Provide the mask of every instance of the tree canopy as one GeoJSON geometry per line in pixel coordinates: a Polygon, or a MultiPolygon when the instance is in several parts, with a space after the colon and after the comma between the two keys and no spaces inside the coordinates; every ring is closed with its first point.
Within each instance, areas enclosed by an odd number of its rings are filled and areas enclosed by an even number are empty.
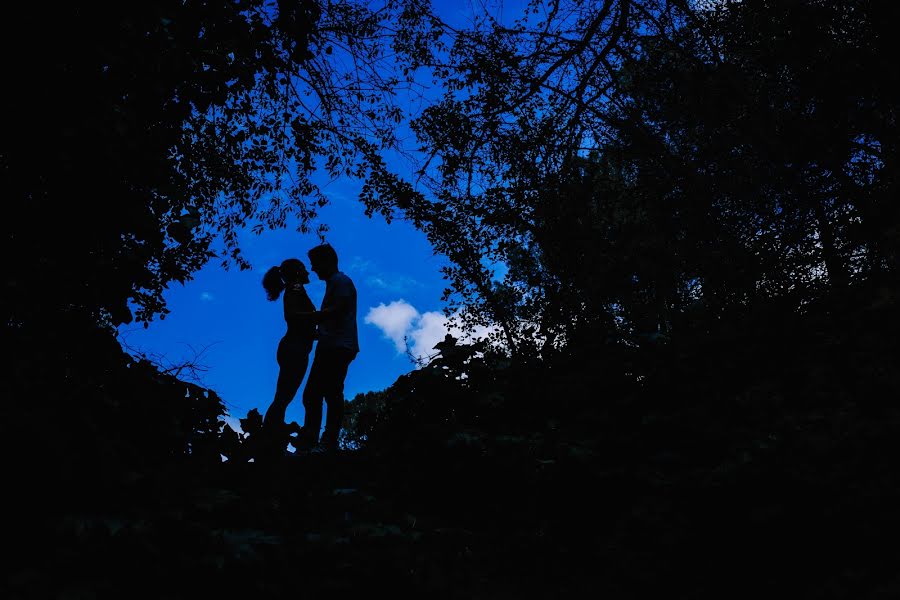
{"type": "Polygon", "coordinates": [[[98,6],[18,4],[6,17],[20,35],[3,39],[9,125],[0,147],[1,185],[9,201],[2,227],[6,262],[3,313],[5,417],[1,425],[12,501],[10,597],[260,595],[393,593],[451,598],[577,595],[729,597],[890,597],[898,588],[895,546],[900,379],[898,375],[898,107],[894,3],[760,0],[534,0],[512,21],[486,8],[464,26],[447,21],[422,0],[387,0],[383,3],[239,0],[223,3],[169,1],[98,6]],[[332,462],[257,460],[259,414],[248,414],[239,433],[225,425],[219,396],[125,354],[113,336],[116,325],[166,316],[163,291],[212,259],[244,268],[237,232],[296,224],[302,231],[326,231],[315,211],[329,201],[316,183],[323,177],[358,177],[367,214],[410,220],[449,261],[445,298],[465,326],[493,325],[490,338],[470,345],[448,335],[429,364],[348,403],[344,454],[332,462]],[[389,168],[392,152],[420,160],[412,178],[389,168]],[[410,116],[397,101],[399,92],[420,94],[424,109],[410,116]],[[399,140],[408,127],[418,145],[410,151],[399,140]],[[172,573],[187,582],[180,592],[170,587],[172,573]]]}
{"type": "Polygon", "coordinates": [[[167,312],[161,293],[170,282],[183,282],[214,256],[225,264],[248,268],[237,243],[238,230],[283,227],[290,221],[303,231],[326,228],[316,221],[316,209],[328,202],[314,181],[317,172],[332,177],[364,174],[377,149],[391,145],[399,113],[390,98],[405,84],[382,67],[381,25],[408,4],[391,2],[376,10],[351,1],[341,3],[236,1],[214,5],[203,2],[165,2],[144,6],[117,5],[69,6],[47,12],[37,5],[18,6],[8,17],[21,34],[4,40],[13,125],[3,141],[3,182],[14,216],[5,221],[6,252],[23,257],[6,276],[10,299],[6,321],[23,325],[56,310],[80,310],[111,326],[137,319],[145,323],[167,312]],[[130,315],[129,300],[137,307],[137,315],[130,315]]]}
{"type": "Polygon", "coordinates": [[[445,95],[413,123],[428,159],[421,173],[436,200],[412,211],[425,222],[437,247],[454,257],[451,280],[483,320],[505,323],[517,343],[553,344],[591,328],[617,327],[622,334],[666,334],[700,309],[711,319],[720,311],[783,298],[794,310],[845,285],[896,274],[897,221],[893,165],[897,130],[892,108],[895,71],[889,65],[893,8],[882,3],[862,3],[574,1],[530,4],[525,16],[509,25],[485,15],[468,30],[451,32],[446,51],[421,60],[443,78],[445,95]],[[502,284],[492,283],[489,265],[508,267],[502,284]]]}

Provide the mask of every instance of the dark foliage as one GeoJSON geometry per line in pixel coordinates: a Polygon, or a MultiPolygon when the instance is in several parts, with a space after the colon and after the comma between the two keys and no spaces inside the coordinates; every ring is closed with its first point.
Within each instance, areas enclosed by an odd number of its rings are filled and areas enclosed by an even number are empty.
{"type": "MultiPolygon", "coordinates": [[[[280,5],[172,3],[135,10],[64,8],[52,19],[28,8],[19,22],[34,57],[12,66],[18,122],[2,153],[3,187],[16,211],[3,227],[8,260],[3,315],[5,416],[2,426],[9,522],[2,595],[11,598],[359,597],[467,598],[891,598],[900,595],[897,458],[900,454],[900,292],[898,266],[896,71],[891,62],[896,8],[880,2],[677,2],[549,2],[545,22],[509,28],[485,19],[443,46],[440,25],[415,2],[401,3],[403,30],[393,39],[410,70],[446,52],[435,69],[449,93],[413,125],[431,155],[431,198],[387,172],[369,143],[353,140],[373,171],[362,195],[368,209],[405,214],[453,261],[449,284],[466,305],[462,324],[494,321],[500,335],[473,345],[447,336],[434,359],[382,391],[362,394],[349,403],[341,453],[283,455],[262,433],[259,413],[247,414],[240,435],[219,421],[225,410],[217,396],[123,353],[110,326],[130,320],[126,302],[135,300],[144,319],[163,311],[159,295],[168,282],[182,280],[210,255],[199,220],[212,228],[213,204],[195,213],[198,188],[248,201],[256,170],[201,141],[175,162],[209,176],[199,188],[187,186],[168,153],[187,125],[202,127],[210,106],[230,107],[244,125],[260,116],[236,99],[279,97],[263,84],[274,67],[310,60],[307,44],[330,29],[316,18],[369,23],[356,5],[280,5]],[[491,282],[487,259],[500,259],[510,268],[502,283],[491,282]],[[71,91],[72,102],[58,103],[60,87],[71,91]]],[[[251,163],[272,154],[236,143],[229,147],[251,163]]],[[[300,135],[294,150],[321,151],[319,141],[300,135]]]]}

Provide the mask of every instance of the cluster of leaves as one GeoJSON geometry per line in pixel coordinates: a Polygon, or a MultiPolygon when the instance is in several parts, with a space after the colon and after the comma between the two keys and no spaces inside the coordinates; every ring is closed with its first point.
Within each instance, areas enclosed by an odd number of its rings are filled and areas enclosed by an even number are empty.
{"type": "Polygon", "coordinates": [[[45,335],[11,335],[4,339],[17,351],[9,356],[5,371],[5,395],[9,419],[4,420],[2,438],[17,457],[17,469],[47,478],[46,468],[71,483],[83,478],[96,479],[150,469],[157,469],[191,455],[201,462],[220,462],[221,417],[225,410],[223,402],[214,392],[161,372],[149,362],[135,359],[123,351],[114,338],[82,315],[62,313],[56,316],[53,330],[45,335]]]}
{"type": "Polygon", "coordinates": [[[18,257],[5,276],[10,302],[4,305],[4,324],[31,327],[58,309],[77,309],[114,325],[133,320],[127,301],[137,301],[139,320],[147,321],[163,310],[161,292],[170,281],[183,281],[210,258],[210,232],[199,228],[206,209],[231,180],[236,187],[247,177],[245,166],[228,162],[238,150],[236,139],[212,148],[199,139],[185,145],[193,121],[230,97],[252,97],[261,68],[257,54],[273,59],[278,51],[258,10],[235,2],[214,6],[198,3],[167,2],[146,6],[67,6],[50,12],[37,5],[21,5],[8,16],[21,35],[5,39],[11,106],[14,124],[3,138],[3,189],[10,201],[12,217],[4,220],[4,251],[18,257]],[[177,165],[188,160],[196,163],[189,173],[177,165]]]}
{"type": "Polygon", "coordinates": [[[463,31],[446,29],[444,43],[419,62],[443,82],[446,94],[412,123],[426,156],[420,176],[431,195],[411,196],[396,186],[399,204],[427,234],[437,250],[450,257],[448,299],[461,303],[466,325],[498,325],[498,341],[514,353],[551,352],[577,338],[614,336],[638,343],[694,323],[716,321],[723,311],[781,298],[794,311],[838,288],[870,278],[885,280],[896,275],[898,216],[894,202],[897,129],[891,92],[895,71],[889,63],[894,6],[874,3],[601,1],[532,2],[524,17],[509,25],[486,14],[463,31]]]}
{"type": "Polygon", "coordinates": [[[625,347],[622,353],[584,353],[530,364],[517,363],[475,347],[446,344],[438,361],[406,376],[382,392],[360,395],[350,403],[347,442],[396,471],[404,501],[468,530],[475,574],[491,573],[479,581],[490,597],[559,592],[649,596],[671,592],[694,597],[757,597],[785,590],[807,598],[888,597],[900,587],[893,565],[898,553],[885,547],[900,528],[893,507],[900,493],[892,474],[898,449],[900,379],[896,371],[898,319],[896,290],[870,286],[818,302],[802,316],[785,318],[780,305],[727,315],[717,328],[691,338],[625,347]],[[638,379],[627,374],[638,368],[645,374],[638,379]]]}
{"type": "Polygon", "coordinates": [[[364,175],[370,163],[383,170],[375,152],[394,143],[400,113],[393,96],[412,85],[385,67],[384,26],[400,13],[418,14],[417,1],[387,2],[377,8],[354,2],[272,2],[242,0],[220,4],[168,1],[151,5],[71,6],[48,12],[38,5],[20,5],[6,16],[20,34],[3,39],[12,119],[0,149],[2,185],[11,205],[2,236],[5,254],[17,257],[5,275],[4,323],[20,326],[39,323],[48,311],[75,307],[113,326],[136,319],[145,324],[167,312],[161,293],[172,282],[183,282],[215,255],[227,266],[249,267],[238,246],[239,231],[289,226],[324,235],[325,225],[317,222],[315,211],[329,201],[317,186],[318,176],[364,175]]]}

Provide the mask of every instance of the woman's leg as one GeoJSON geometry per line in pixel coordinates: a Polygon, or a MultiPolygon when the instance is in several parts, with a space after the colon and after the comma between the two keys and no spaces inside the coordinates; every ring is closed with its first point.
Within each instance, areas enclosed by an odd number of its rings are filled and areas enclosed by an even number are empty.
{"type": "Polygon", "coordinates": [[[264,423],[266,427],[282,427],[285,423],[285,419],[286,409],[296,394],[302,382],[304,371],[300,371],[292,366],[287,368],[282,366],[279,371],[276,390],[273,401],[266,412],[264,418],[264,423]]]}
{"type": "Polygon", "coordinates": [[[288,340],[283,339],[279,345],[277,356],[279,365],[279,372],[274,399],[264,417],[264,424],[268,430],[273,428],[284,429],[286,409],[295,396],[302,382],[305,375],[308,362],[309,347],[304,344],[296,344],[288,340]]]}

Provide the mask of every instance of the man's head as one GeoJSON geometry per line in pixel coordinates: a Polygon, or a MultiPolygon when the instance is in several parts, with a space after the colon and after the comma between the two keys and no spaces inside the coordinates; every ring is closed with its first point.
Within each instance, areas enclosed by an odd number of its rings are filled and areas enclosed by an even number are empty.
{"type": "Polygon", "coordinates": [[[336,253],[331,245],[326,243],[314,247],[308,251],[308,255],[310,262],[312,271],[316,273],[320,280],[325,280],[338,270],[338,258],[336,253]]]}

